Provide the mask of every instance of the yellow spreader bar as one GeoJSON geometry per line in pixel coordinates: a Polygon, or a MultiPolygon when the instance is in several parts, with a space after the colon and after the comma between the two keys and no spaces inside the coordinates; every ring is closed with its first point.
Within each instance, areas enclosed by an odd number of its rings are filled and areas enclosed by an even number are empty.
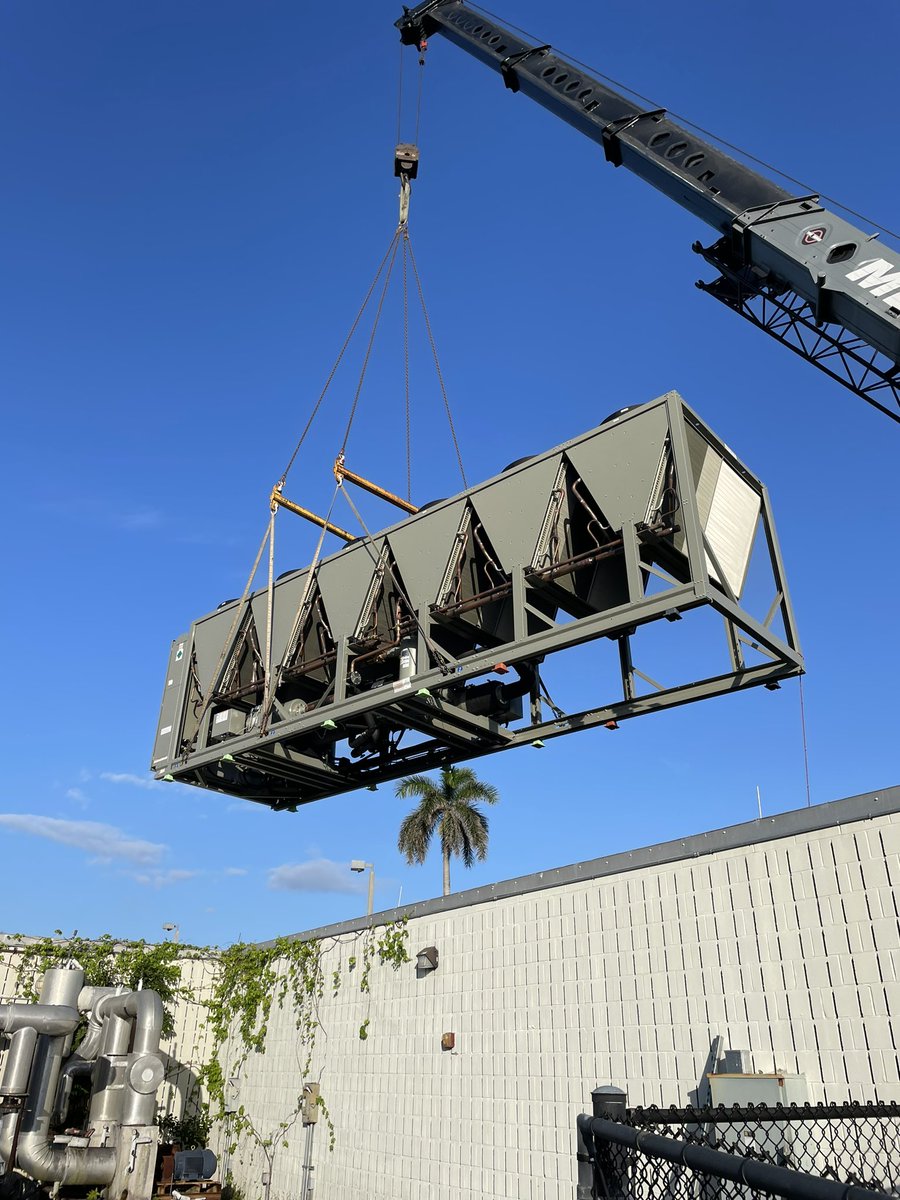
{"type": "Polygon", "coordinates": [[[276,506],[284,508],[337,536],[348,542],[357,540],[355,536],[349,532],[284,497],[277,487],[272,491],[270,499],[273,510],[276,506]]]}
{"type": "Polygon", "coordinates": [[[373,495],[395,505],[402,510],[410,514],[415,514],[419,511],[418,507],[372,482],[356,474],[344,466],[343,456],[339,455],[334,464],[334,475],[337,481],[341,483],[346,480],[358,486],[373,495]]]}

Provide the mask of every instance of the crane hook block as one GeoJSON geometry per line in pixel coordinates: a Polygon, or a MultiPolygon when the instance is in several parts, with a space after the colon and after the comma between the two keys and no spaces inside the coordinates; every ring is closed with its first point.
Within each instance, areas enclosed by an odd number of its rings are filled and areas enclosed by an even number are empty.
{"type": "Polygon", "coordinates": [[[412,144],[398,144],[395,150],[394,172],[395,177],[401,178],[405,177],[411,180],[417,177],[419,158],[419,152],[418,147],[412,144]]]}

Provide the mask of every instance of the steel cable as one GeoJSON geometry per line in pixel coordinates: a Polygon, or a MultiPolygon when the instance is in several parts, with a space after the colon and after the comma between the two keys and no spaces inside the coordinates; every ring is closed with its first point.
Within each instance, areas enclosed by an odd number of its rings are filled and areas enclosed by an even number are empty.
{"type": "Polygon", "coordinates": [[[389,251],[390,258],[378,302],[372,327],[351,409],[340,450],[342,456],[345,452],[350,432],[356,413],[375,338],[397,251],[405,227],[399,225],[394,233],[389,251]]]}
{"type": "Polygon", "coordinates": [[[414,254],[407,229],[404,234],[409,250],[409,257],[413,270],[433,358],[454,447],[464,487],[468,487],[460,449],[451,410],[437,352],[435,341],[414,254]]]}
{"type": "Polygon", "coordinates": [[[388,248],[380,263],[363,301],[349,330],[308,420],[279,482],[282,487],[306,438],[352,338],[366,309],[386,263],[392,251],[396,249],[397,231],[394,231],[388,248]]]}

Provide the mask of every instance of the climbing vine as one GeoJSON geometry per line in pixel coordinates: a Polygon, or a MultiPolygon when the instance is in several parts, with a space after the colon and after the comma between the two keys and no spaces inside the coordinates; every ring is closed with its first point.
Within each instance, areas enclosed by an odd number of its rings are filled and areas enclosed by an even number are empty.
{"type": "MultiPolygon", "coordinates": [[[[328,980],[322,966],[322,941],[282,937],[264,946],[238,943],[223,951],[208,1007],[213,1046],[209,1060],[199,1075],[208,1092],[211,1118],[227,1123],[232,1154],[243,1137],[262,1151],[270,1171],[277,1149],[288,1147],[288,1135],[304,1111],[304,1103],[314,1103],[320,1110],[329,1132],[329,1147],[333,1148],[336,1133],[324,1097],[319,1093],[311,1100],[301,1088],[292,1106],[272,1129],[260,1130],[247,1105],[228,1093],[251,1055],[264,1052],[273,1006],[291,1011],[301,1053],[299,1079],[308,1075],[321,1025],[318,1006],[328,985],[334,997],[344,983],[340,969],[333,969],[328,980]],[[227,1072],[223,1060],[226,1045],[229,1052],[227,1072]]],[[[406,921],[388,924],[377,937],[374,929],[363,930],[361,952],[348,957],[347,969],[352,975],[361,959],[357,988],[368,996],[373,965],[390,965],[395,969],[408,961],[406,921]]],[[[360,1040],[367,1040],[370,1021],[368,1014],[360,1030],[360,1040]]]]}
{"type": "Polygon", "coordinates": [[[179,959],[186,948],[171,942],[157,944],[115,938],[108,933],[96,939],[83,938],[75,931],[65,938],[59,929],[54,936],[28,941],[21,935],[13,935],[11,939],[19,954],[19,987],[22,997],[28,1002],[37,1002],[41,981],[45,970],[75,962],[84,970],[86,984],[103,988],[120,984],[131,990],[141,987],[158,992],[164,1008],[163,1035],[170,1036],[174,1030],[174,1009],[178,1000],[193,1000],[193,993],[182,985],[179,959]]]}
{"type": "MultiPolygon", "coordinates": [[[[28,1001],[37,1001],[43,971],[77,961],[91,986],[143,987],[157,991],[164,1005],[164,1035],[174,1033],[174,1008],[178,1001],[200,1002],[192,990],[182,983],[180,959],[187,955],[215,959],[211,994],[206,1001],[212,1046],[208,1061],[198,1071],[198,1081],[205,1087],[209,1102],[194,1115],[190,1135],[180,1122],[163,1118],[163,1132],[184,1142],[205,1138],[211,1121],[224,1123],[232,1154],[244,1139],[261,1151],[270,1171],[278,1149],[288,1147],[288,1136],[303,1114],[305,1103],[317,1106],[327,1126],[330,1149],[334,1146],[335,1130],[325,1099],[318,1090],[306,1096],[302,1086],[283,1117],[270,1129],[262,1129],[247,1105],[231,1094],[250,1056],[264,1053],[273,1009],[290,1011],[297,1033],[299,1080],[308,1076],[319,1033],[323,1031],[318,1008],[327,985],[335,997],[346,981],[341,968],[325,973],[322,963],[322,941],[282,937],[264,946],[241,943],[216,951],[164,942],[156,945],[104,936],[88,940],[75,933],[64,939],[58,930],[55,938],[28,940],[17,934],[13,939],[19,954],[19,993],[28,1001]]],[[[346,960],[346,979],[370,1000],[359,1032],[360,1041],[368,1040],[371,1021],[371,987],[373,967],[390,965],[395,970],[408,961],[406,920],[359,932],[355,951],[346,960]]]]}

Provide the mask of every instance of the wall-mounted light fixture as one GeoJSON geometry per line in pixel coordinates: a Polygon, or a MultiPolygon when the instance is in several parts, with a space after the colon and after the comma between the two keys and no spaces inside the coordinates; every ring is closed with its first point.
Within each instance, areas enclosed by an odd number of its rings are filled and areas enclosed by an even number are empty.
{"type": "Polygon", "coordinates": [[[416,956],[416,970],[419,975],[431,972],[437,968],[439,959],[438,950],[433,946],[429,946],[419,951],[416,956]]]}

